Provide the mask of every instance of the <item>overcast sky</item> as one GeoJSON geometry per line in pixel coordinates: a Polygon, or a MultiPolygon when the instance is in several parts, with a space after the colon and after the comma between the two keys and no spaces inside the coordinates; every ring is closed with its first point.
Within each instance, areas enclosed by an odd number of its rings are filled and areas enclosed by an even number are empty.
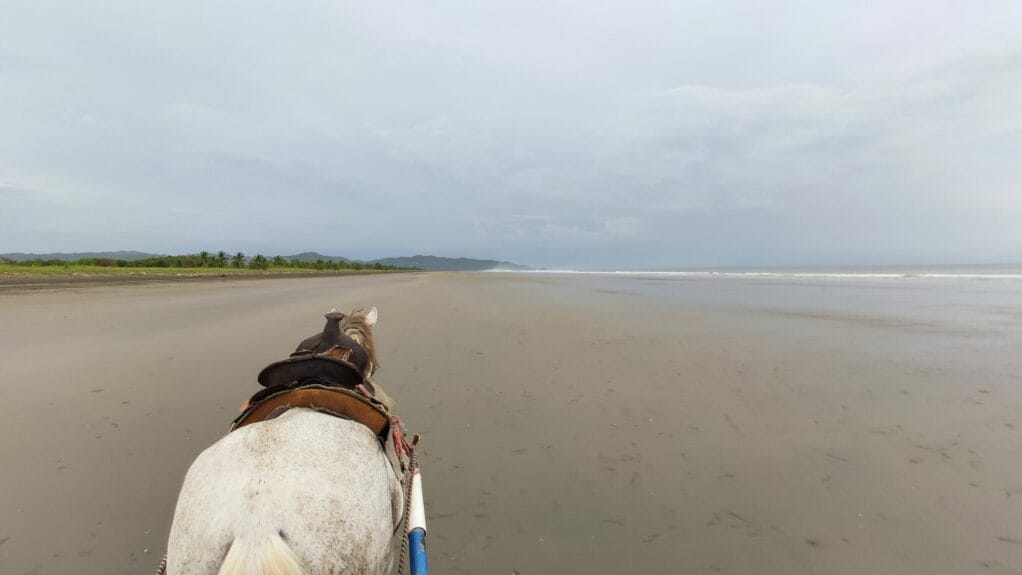
{"type": "Polygon", "coordinates": [[[424,253],[504,259],[533,265],[605,268],[993,262],[1022,260],[1022,2],[857,2],[617,2],[336,2],[65,2],[4,0],[0,20],[0,253],[129,249],[171,254],[221,249],[282,255],[306,250],[362,258],[424,253]]]}

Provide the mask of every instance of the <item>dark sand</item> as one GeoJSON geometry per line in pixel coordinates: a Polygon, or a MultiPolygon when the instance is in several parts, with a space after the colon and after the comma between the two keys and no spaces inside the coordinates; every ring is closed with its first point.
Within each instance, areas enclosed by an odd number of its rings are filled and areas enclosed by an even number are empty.
{"type": "Polygon", "coordinates": [[[437,573],[1022,573],[1022,295],[1012,285],[991,288],[940,281],[835,285],[715,279],[685,281],[480,274],[406,274],[383,276],[62,288],[0,292],[0,573],[150,573],[163,551],[177,490],[191,459],[222,435],[241,401],[254,391],[257,370],[321,327],[322,312],[370,303],[379,306],[380,380],[398,401],[409,429],[421,433],[432,568],[437,573]]]}

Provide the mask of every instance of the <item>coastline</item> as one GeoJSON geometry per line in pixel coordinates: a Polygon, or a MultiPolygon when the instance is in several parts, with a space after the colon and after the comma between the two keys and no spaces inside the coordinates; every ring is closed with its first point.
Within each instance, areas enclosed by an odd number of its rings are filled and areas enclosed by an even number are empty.
{"type": "Polygon", "coordinates": [[[62,288],[160,283],[223,281],[245,281],[293,278],[297,279],[308,278],[379,275],[390,274],[425,273],[421,270],[335,270],[283,272],[265,271],[258,271],[191,273],[174,272],[172,268],[155,272],[131,271],[112,273],[0,273],[0,292],[12,292],[54,288],[62,288]]]}

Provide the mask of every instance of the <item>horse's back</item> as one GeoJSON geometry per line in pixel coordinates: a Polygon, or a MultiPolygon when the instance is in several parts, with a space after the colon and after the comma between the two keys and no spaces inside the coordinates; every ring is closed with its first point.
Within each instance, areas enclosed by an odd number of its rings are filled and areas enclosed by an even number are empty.
{"type": "Polygon", "coordinates": [[[229,556],[228,564],[249,565],[241,570],[251,573],[260,562],[287,561],[287,549],[306,573],[383,573],[389,569],[394,531],[402,509],[401,487],[375,435],[362,424],[303,409],[293,409],[274,419],[241,428],[229,434],[202,453],[188,471],[178,502],[168,544],[168,574],[216,574],[229,556]]]}

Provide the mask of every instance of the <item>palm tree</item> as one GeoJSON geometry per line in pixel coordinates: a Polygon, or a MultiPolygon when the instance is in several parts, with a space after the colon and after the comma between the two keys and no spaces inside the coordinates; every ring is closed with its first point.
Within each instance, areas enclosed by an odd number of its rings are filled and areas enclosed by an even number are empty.
{"type": "Polygon", "coordinates": [[[258,254],[249,261],[249,267],[253,269],[266,269],[269,267],[269,263],[267,259],[262,254],[258,254]]]}
{"type": "Polygon", "coordinates": [[[227,254],[221,250],[216,254],[215,259],[216,266],[221,268],[226,267],[227,263],[227,254]]]}
{"type": "Polygon", "coordinates": [[[209,258],[210,254],[206,251],[202,251],[199,253],[200,263],[201,267],[209,267],[209,258]]]}
{"type": "Polygon", "coordinates": [[[272,262],[273,266],[278,267],[283,267],[287,265],[286,261],[283,257],[278,255],[273,258],[272,262]]]}
{"type": "Polygon", "coordinates": [[[233,256],[231,261],[234,268],[243,268],[246,262],[246,257],[243,253],[239,251],[233,256]]]}

